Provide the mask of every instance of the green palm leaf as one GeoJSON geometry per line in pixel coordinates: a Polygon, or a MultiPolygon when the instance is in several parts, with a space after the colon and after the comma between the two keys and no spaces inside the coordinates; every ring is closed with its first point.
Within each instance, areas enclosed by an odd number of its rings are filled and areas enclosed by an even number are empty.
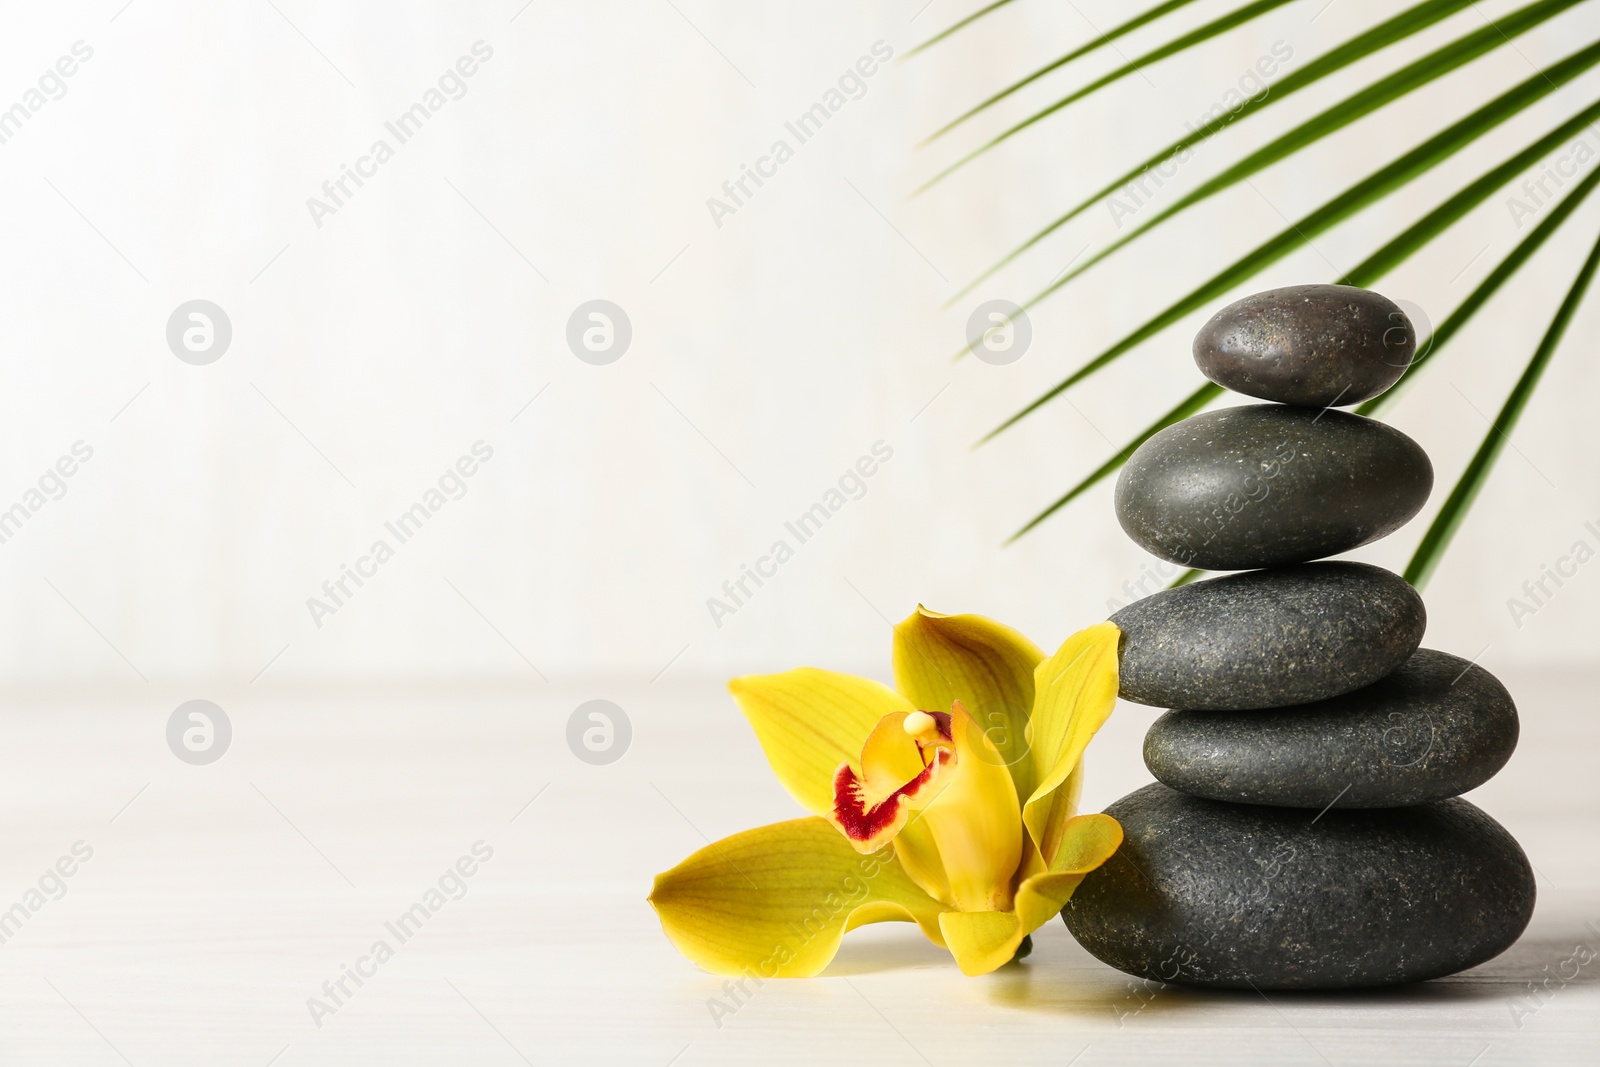
{"type": "MultiPolygon", "coordinates": [[[[1160,224],[1188,208],[1219,193],[1396,100],[1498,48],[1583,0],[1539,0],[1501,20],[1461,37],[1350,96],[1279,137],[1195,188],[1154,216],[1079,263],[1058,282],[1064,284],[1160,224]]],[[[950,299],[956,301],[1080,211],[1086,204],[1060,218],[1028,240],[950,299]]],[[[1124,183],[1118,182],[1104,192],[1113,191],[1124,183]]]]}
{"type": "MultiPolygon", "coordinates": [[[[1257,247],[1078,369],[984,437],[985,441],[993,438],[1074,385],[1190,313],[1209,304],[1240,283],[1297,249],[1300,245],[1346,219],[1442,162],[1488,131],[1600,62],[1600,41],[1543,70],[1375,172],[1257,247]]],[[[1022,306],[1027,309],[1068,283],[1065,278],[1046,287],[1022,306]]]]}
{"type": "Polygon", "coordinates": [[[1369,286],[1462,218],[1501,187],[1600,118],[1599,99],[1472,182],[1341,277],[1337,284],[1369,286]]]}
{"type": "MultiPolygon", "coordinates": [[[[1194,0],[1169,0],[1144,13],[1122,23],[1086,44],[1060,57],[983,101],[937,130],[921,143],[925,146],[965,121],[1038,79],[1169,13],[1187,5],[1194,0]]],[[[951,33],[969,21],[992,9],[996,4],[982,11],[908,53],[913,55],[951,33]]]]}
{"type": "Polygon", "coordinates": [[[992,12],[1012,2],[1012,0],[996,0],[971,15],[967,16],[933,37],[905,53],[906,58],[915,55],[950,36],[992,12]]]}
{"type": "Polygon", "coordinates": [[[1546,332],[1470,462],[1423,538],[1403,576],[1417,588],[1424,586],[1437,567],[1444,550],[1457,532],[1461,522],[1485,483],[1518,421],[1585,294],[1600,263],[1600,241],[1597,241],[1558,309],[1546,332]]]}
{"type": "MultiPolygon", "coordinates": [[[[1419,355],[1398,385],[1358,407],[1356,413],[1370,416],[1392,404],[1404,387],[1415,381],[1415,377],[1482,307],[1521,267],[1570,216],[1600,181],[1599,167],[1567,194],[1452,312],[1432,334],[1425,352],[1419,355]]],[[[1368,285],[1378,274],[1358,273],[1363,268],[1358,268],[1344,279],[1344,284],[1368,285]]],[[[1580,114],[1600,117],[1600,103],[1580,114]]]]}
{"type": "Polygon", "coordinates": [[[1146,440],[1163,429],[1195,414],[1223,392],[1221,387],[1208,382],[1187,397],[1139,434],[1135,439],[1032,519],[1008,539],[1007,544],[1016,540],[1121,466],[1146,440]]]}
{"type": "Polygon", "coordinates": [[[1002,142],[1071,104],[1152,64],[1177,54],[1294,0],[1256,0],[1245,6],[1126,63],[1008,129],[947,167],[913,192],[914,196],[935,185],[945,177],[1002,142]]]}

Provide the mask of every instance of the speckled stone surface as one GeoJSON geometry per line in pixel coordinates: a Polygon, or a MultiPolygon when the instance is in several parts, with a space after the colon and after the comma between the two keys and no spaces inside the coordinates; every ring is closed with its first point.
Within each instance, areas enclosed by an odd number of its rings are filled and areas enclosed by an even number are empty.
{"type": "Polygon", "coordinates": [[[1119,476],[1115,497],[1116,516],[1129,536],[1148,551],[1172,562],[1208,570],[1237,570],[1303,562],[1343,552],[1386,536],[1412,518],[1426,502],[1433,484],[1432,465],[1422,448],[1402,432],[1377,421],[1343,412],[1267,404],[1226,409],[1191,417],[1154,435],[1132,455],[1119,476]]]}
{"type": "Polygon", "coordinates": [[[1340,561],[1313,563],[1223,576],[1156,593],[1110,616],[1123,632],[1119,695],[1134,702],[1170,708],[1244,710],[1307,703],[1348,693],[1377,681],[1404,663],[1419,646],[1427,621],[1421,597],[1399,575],[1367,564],[1340,561]]]}
{"type": "Polygon", "coordinates": [[[1344,406],[1369,399],[1392,386],[1409,367],[1415,352],[1415,328],[1395,303],[1376,293],[1351,286],[1317,284],[1282,288],[1248,296],[1222,309],[1200,329],[1193,342],[1194,360],[1207,378],[1229,390],[1271,401],[1310,407],[1344,406]]]}
{"type": "Polygon", "coordinates": [[[1086,877],[1061,914],[1080,944],[1103,962],[1137,976],[1190,985],[1269,991],[1361,988],[1415,982],[1454,973],[1497,956],[1517,939],[1532,916],[1535,894],[1534,874],[1516,841],[1488,815],[1461,798],[1384,811],[1331,810],[1323,814],[1295,809],[1226,804],[1188,796],[1156,783],[1120,799],[1106,810],[1124,826],[1125,842],[1110,861],[1086,877]]]}
{"type": "Polygon", "coordinates": [[[1173,789],[1214,800],[1315,809],[1396,807],[1457,796],[1489,780],[1507,763],[1520,734],[1517,713],[1509,693],[1489,672],[1461,658],[1420,648],[1402,667],[1372,685],[1340,697],[1287,708],[1237,712],[1173,711],[1154,722],[1146,736],[1143,755],[1151,774],[1173,789]]]}

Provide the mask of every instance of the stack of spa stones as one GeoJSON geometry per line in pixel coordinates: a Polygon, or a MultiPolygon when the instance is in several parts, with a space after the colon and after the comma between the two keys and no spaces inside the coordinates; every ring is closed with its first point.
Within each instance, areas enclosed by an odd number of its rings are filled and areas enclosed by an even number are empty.
{"type": "Polygon", "coordinates": [[[1130,538],[1165,560],[1204,570],[1242,572],[1161,591],[1112,616],[1124,633],[1120,695],[1133,702],[1171,708],[1146,735],[1145,762],[1158,781],[1108,807],[1127,835],[1118,855],[1084,880],[1062,915],[1075,937],[1103,962],[1147,979],[1240,989],[1334,989],[1406,983],[1451,974],[1494,957],[1517,939],[1532,915],[1535,880],[1521,848],[1499,824],[1459,795],[1487,781],[1507,762],[1518,737],[1517,711],[1504,687],[1483,668],[1443,652],[1419,649],[1426,616],[1419,594],[1395,573],[1358,562],[1319,561],[1391,534],[1418,512],[1432,489],[1432,465],[1418,444],[1390,426],[1333,408],[1373,398],[1396,382],[1414,358],[1415,334],[1402,309],[1378,294],[1348,286],[1310,285],[1259,293],[1223,309],[1196,336],[1193,353],[1202,372],[1219,385],[1269,402],[1196,415],[1151,437],[1128,461],[1116,489],[1116,514],[1130,538]]]}

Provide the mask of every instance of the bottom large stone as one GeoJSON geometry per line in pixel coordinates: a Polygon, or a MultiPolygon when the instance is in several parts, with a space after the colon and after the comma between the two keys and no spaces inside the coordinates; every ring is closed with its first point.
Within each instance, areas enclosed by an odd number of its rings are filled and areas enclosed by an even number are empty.
{"type": "Polygon", "coordinates": [[[1264,990],[1361,988],[1416,982],[1447,975],[1484,962],[1511,946],[1531,918],[1536,886],[1527,858],[1509,833],[1480,809],[1459,798],[1397,809],[1312,811],[1212,802],[1154,784],[1122,798],[1106,810],[1124,826],[1125,842],[1109,862],[1086,877],[1061,914],[1070,931],[1089,952],[1111,966],[1144,978],[1200,986],[1264,990]]]}

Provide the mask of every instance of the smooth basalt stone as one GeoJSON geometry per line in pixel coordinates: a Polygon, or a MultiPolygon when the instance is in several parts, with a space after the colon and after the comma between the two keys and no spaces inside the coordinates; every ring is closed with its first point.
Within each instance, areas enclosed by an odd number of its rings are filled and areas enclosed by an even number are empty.
{"type": "Polygon", "coordinates": [[[1348,413],[1270,404],[1231,408],[1192,417],[1156,433],[1133,454],[1119,475],[1114,502],[1118,519],[1129,536],[1147,550],[1170,561],[1207,570],[1237,570],[1308,561],[1350,550],[1388,535],[1412,518],[1426,502],[1433,484],[1432,466],[1423,448],[1403,433],[1380,422],[1348,413]]]}
{"type": "Polygon", "coordinates": [[[1071,933],[1097,959],[1131,974],[1164,982],[1259,991],[1341,989],[1393,985],[1441,977],[1481,963],[1507,949],[1525,929],[1534,907],[1535,883],[1528,861],[1516,842],[1495,820],[1461,798],[1384,811],[1329,810],[1318,818],[1302,810],[1219,803],[1178,793],[1158,783],[1126,796],[1106,809],[1123,827],[1126,840],[1105,865],[1087,875],[1061,914],[1071,933]]]}
{"type": "Polygon", "coordinates": [[[1171,708],[1243,710],[1302,704],[1333,697],[1370,685],[1399,667],[1418,649],[1427,619],[1420,595],[1397,574],[1366,564],[1340,561],[1313,563],[1228,575],[1158,592],[1115,613],[1110,618],[1123,632],[1120,663],[1120,696],[1134,702],[1171,708]]]}
{"type": "Polygon", "coordinates": [[[1396,807],[1455,797],[1487,781],[1505,765],[1516,745],[1520,725],[1511,695],[1489,672],[1458,657],[1421,648],[1398,670],[1370,686],[1336,698],[1287,708],[1236,712],[1173,711],[1158,719],[1145,736],[1144,759],[1152,775],[1175,790],[1212,800],[1314,809],[1396,807]]]}
{"type": "Polygon", "coordinates": [[[1193,354],[1199,369],[1213,382],[1235,392],[1281,403],[1319,408],[1358,403],[1384,392],[1402,376],[1413,360],[1416,338],[1414,326],[1397,304],[1372,291],[1349,286],[1318,284],[1288,287],[1255,294],[1226,306],[1204,325],[1194,339],[1193,354]]]}

